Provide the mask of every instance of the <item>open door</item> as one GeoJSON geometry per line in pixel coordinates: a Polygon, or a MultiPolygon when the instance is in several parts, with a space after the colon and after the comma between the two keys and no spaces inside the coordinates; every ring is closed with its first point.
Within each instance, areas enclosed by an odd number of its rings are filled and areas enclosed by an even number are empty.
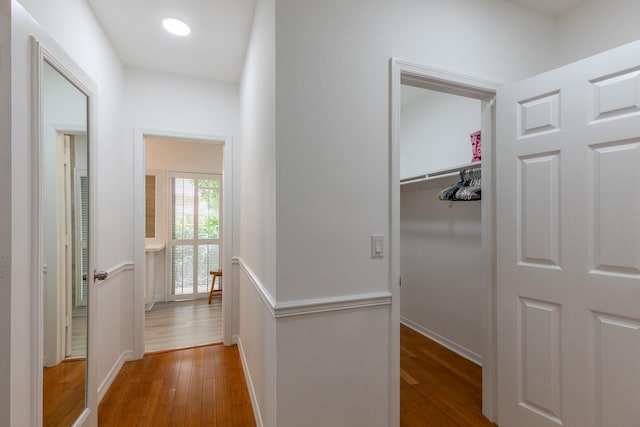
{"type": "Polygon", "coordinates": [[[640,426],[640,226],[640,42],[636,42],[555,70],[499,90],[497,97],[497,147],[496,154],[497,240],[499,425],[503,427],[520,426],[640,426]]]}

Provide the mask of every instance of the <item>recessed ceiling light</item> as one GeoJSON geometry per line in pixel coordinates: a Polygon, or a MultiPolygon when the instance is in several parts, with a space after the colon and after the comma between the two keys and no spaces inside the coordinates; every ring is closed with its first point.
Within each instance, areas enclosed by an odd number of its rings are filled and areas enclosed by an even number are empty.
{"type": "Polygon", "coordinates": [[[178,19],[172,18],[165,18],[162,22],[164,28],[169,32],[175,35],[182,36],[186,36],[190,34],[191,30],[189,26],[185,22],[178,19]]]}

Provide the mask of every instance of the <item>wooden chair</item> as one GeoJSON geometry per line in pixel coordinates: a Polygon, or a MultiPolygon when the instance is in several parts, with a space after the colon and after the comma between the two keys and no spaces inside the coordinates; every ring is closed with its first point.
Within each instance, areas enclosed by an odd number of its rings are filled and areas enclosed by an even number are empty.
{"type": "Polygon", "coordinates": [[[212,279],[210,291],[208,300],[208,304],[211,304],[212,298],[215,296],[222,296],[222,272],[221,270],[219,271],[210,271],[210,275],[212,275],[212,279]],[[216,282],[216,278],[220,278],[218,280],[218,285],[219,283],[218,289],[216,289],[215,284],[216,282]]]}

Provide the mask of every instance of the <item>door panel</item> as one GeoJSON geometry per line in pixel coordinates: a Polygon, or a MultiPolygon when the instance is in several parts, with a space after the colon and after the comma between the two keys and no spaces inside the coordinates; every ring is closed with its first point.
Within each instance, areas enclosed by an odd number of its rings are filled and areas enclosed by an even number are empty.
{"type": "Polygon", "coordinates": [[[561,309],[559,305],[521,298],[520,301],[518,322],[520,326],[518,333],[520,337],[519,348],[519,365],[522,366],[519,392],[522,405],[532,411],[538,413],[542,416],[551,420],[556,421],[560,419],[562,408],[561,395],[560,358],[560,327],[561,309]]]}
{"type": "Polygon", "coordinates": [[[640,408],[638,404],[640,400],[640,325],[639,321],[598,313],[593,313],[593,346],[594,378],[599,380],[598,386],[593,388],[593,394],[589,397],[593,404],[593,412],[592,416],[598,426],[638,425],[640,418],[640,408]]]}
{"type": "Polygon", "coordinates": [[[640,41],[529,79],[498,91],[496,158],[499,426],[640,426],[640,238],[640,41]]]}

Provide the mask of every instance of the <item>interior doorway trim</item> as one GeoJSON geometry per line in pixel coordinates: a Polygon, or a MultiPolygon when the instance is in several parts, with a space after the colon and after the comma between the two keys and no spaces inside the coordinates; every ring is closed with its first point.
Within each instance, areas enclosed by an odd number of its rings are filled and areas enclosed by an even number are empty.
{"type": "Polygon", "coordinates": [[[232,137],[207,134],[199,134],[177,131],[154,129],[134,128],[133,178],[134,186],[133,202],[134,218],[134,260],[135,264],[134,279],[135,286],[134,291],[133,311],[134,341],[133,350],[135,358],[141,358],[144,354],[144,323],[145,303],[144,299],[145,277],[145,212],[144,205],[145,183],[145,138],[152,137],[187,140],[220,144],[224,145],[223,160],[222,231],[222,269],[228,272],[226,283],[230,290],[222,294],[223,345],[233,345],[232,331],[234,306],[231,274],[232,270],[233,240],[233,150],[232,137]]]}
{"type": "MultiPolygon", "coordinates": [[[[56,123],[51,124],[54,132],[74,134],[83,129],[89,143],[95,143],[97,134],[96,123],[97,88],[96,84],[73,59],[37,26],[29,29],[31,41],[31,63],[32,116],[30,117],[32,157],[31,205],[34,212],[31,219],[31,275],[33,279],[31,298],[31,366],[33,374],[31,381],[31,403],[34,425],[42,425],[44,413],[43,401],[44,323],[44,278],[43,273],[44,251],[44,220],[45,216],[44,183],[44,134],[45,130],[43,126],[44,67],[45,61],[87,98],[86,127],[82,128],[75,125],[56,123]]],[[[92,331],[96,325],[97,297],[95,291],[89,291],[88,300],[89,307],[87,321],[87,347],[84,409],[75,421],[73,425],[81,425],[88,420],[97,422],[97,367],[96,358],[91,355],[96,353],[97,339],[92,331]]],[[[100,168],[96,150],[89,147],[87,154],[87,168],[96,179],[89,180],[89,210],[90,214],[89,227],[89,271],[93,270],[98,259],[99,239],[97,228],[99,213],[97,202],[99,198],[99,188],[97,184],[100,168]]],[[[89,287],[93,286],[94,281],[90,280],[89,287]]]]}
{"type": "Polygon", "coordinates": [[[390,426],[398,426],[400,417],[400,215],[400,148],[401,88],[402,84],[478,99],[482,102],[483,163],[482,240],[483,262],[487,267],[483,281],[486,289],[485,312],[483,319],[483,329],[482,412],[490,421],[497,420],[497,372],[496,365],[497,349],[496,326],[495,233],[495,170],[494,163],[495,133],[495,108],[494,101],[496,93],[501,84],[470,76],[415,64],[395,58],[390,58],[390,255],[389,259],[390,267],[389,288],[392,295],[390,335],[390,426]]]}

